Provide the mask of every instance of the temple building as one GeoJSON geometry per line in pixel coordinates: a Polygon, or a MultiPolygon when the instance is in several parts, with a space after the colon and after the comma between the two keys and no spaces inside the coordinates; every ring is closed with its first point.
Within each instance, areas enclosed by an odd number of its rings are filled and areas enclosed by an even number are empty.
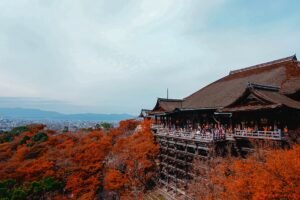
{"type": "Polygon", "coordinates": [[[289,57],[237,70],[232,71],[226,76],[210,84],[189,96],[182,99],[168,99],[158,98],[156,104],[152,110],[147,112],[147,117],[154,117],[153,132],[156,140],[160,145],[160,174],[159,183],[163,185],[171,192],[177,195],[181,195],[182,199],[189,199],[187,193],[189,181],[195,177],[194,166],[195,157],[199,161],[197,167],[203,169],[200,176],[203,180],[207,179],[207,162],[218,156],[231,155],[244,157],[254,149],[254,145],[261,144],[274,148],[288,147],[291,142],[299,141],[300,129],[300,64],[295,55],[289,57]]]}
{"type": "MultiPolygon", "coordinates": [[[[252,131],[252,133],[259,131],[279,134],[285,131],[296,130],[300,126],[300,64],[295,55],[289,57],[257,65],[237,70],[231,71],[228,76],[222,78],[212,83],[187,97],[182,99],[166,99],[158,98],[156,105],[150,114],[154,116],[158,124],[170,130],[179,130],[192,131],[207,129],[222,128],[226,133],[241,137],[242,130],[252,131]]],[[[278,135],[270,135],[274,140],[278,135]]]]}
{"type": "Polygon", "coordinates": [[[139,118],[146,119],[150,119],[154,117],[153,115],[150,115],[151,110],[149,109],[141,109],[141,111],[138,117],[139,118]]]}

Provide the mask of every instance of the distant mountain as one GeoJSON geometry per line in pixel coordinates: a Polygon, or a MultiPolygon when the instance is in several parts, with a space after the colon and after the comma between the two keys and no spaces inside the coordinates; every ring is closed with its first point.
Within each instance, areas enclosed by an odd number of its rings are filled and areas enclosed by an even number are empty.
{"type": "Polygon", "coordinates": [[[133,118],[136,117],[128,114],[97,114],[93,113],[71,114],[65,114],[57,112],[40,110],[38,109],[16,108],[0,108],[0,117],[19,119],[30,120],[73,120],[94,121],[107,121],[109,122],[114,121],[118,121],[133,118]]]}

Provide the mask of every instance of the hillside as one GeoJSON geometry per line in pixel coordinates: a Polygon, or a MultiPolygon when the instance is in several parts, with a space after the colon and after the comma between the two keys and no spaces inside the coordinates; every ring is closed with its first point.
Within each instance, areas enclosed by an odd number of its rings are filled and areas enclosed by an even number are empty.
{"type": "Polygon", "coordinates": [[[124,199],[128,199],[133,196],[141,197],[146,188],[151,187],[152,183],[151,179],[155,173],[155,161],[158,151],[158,146],[154,144],[154,140],[150,130],[150,122],[145,122],[139,125],[141,128],[135,129],[140,122],[130,120],[120,122],[119,128],[113,128],[107,131],[103,130],[84,131],[73,133],[56,134],[56,132],[48,129],[43,125],[31,125],[24,127],[15,128],[11,132],[0,135],[0,199],[69,199],[114,199],[121,196],[124,199]]]}
{"type": "MultiPolygon", "coordinates": [[[[120,121],[119,127],[106,130],[89,130],[59,134],[41,124],[30,125],[23,127],[18,127],[9,132],[0,134],[0,199],[52,199],[56,200],[67,199],[122,199],[126,200],[135,199],[152,199],[166,194],[161,187],[155,187],[155,181],[158,175],[157,160],[159,153],[159,146],[155,141],[150,128],[150,121],[139,122],[132,120],[120,121]]],[[[300,161],[299,163],[300,146],[296,145],[290,149],[283,149],[263,151],[258,154],[256,153],[246,159],[241,159],[237,157],[226,157],[208,161],[208,179],[202,179],[203,168],[196,159],[194,173],[198,175],[188,183],[188,189],[189,195],[197,199],[299,199],[300,161]]]]}

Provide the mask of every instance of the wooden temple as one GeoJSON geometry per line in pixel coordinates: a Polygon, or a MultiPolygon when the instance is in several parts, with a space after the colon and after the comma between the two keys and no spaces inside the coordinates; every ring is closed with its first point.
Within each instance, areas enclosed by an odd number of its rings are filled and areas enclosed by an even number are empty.
{"type": "Polygon", "coordinates": [[[193,161],[196,157],[203,162],[203,178],[205,179],[206,162],[214,157],[227,155],[244,156],[253,150],[253,144],[258,141],[270,144],[274,147],[282,147],[288,145],[291,140],[299,139],[300,129],[300,64],[295,55],[289,57],[241,69],[232,71],[226,76],[214,82],[185,98],[181,99],[168,99],[158,98],[155,106],[149,113],[156,121],[152,128],[157,141],[160,145],[160,177],[159,182],[174,192],[188,198],[185,192],[188,186],[188,182],[193,178],[193,161]]]}
{"type": "Polygon", "coordinates": [[[151,113],[151,110],[150,109],[141,109],[141,111],[138,117],[138,118],[147,119],[151,119],[155,116],[149,114],[151,113]]]}

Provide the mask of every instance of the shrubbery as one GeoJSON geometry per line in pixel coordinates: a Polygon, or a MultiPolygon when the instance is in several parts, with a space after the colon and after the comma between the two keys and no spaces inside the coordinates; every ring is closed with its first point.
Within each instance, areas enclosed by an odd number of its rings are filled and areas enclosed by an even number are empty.
{"type": "Polygon", "coordinates": [[[100,125],[103,129],[108,130],[112,128],[113,128],[113,124],[105,122],[102,122],[100,125]]]}
{"type": "Polygon", "coordinates": [[[2,143],[9,142],[13,141],[15,136],[17,136],[27,131],[29,131],[28,127],[24,126],[19,126],[21,127],[16,127],[11,130],[12,131],[2,133],[0,136],[0,144],[2,143]]]}
{"type": "Polygon", "coordinates": [[[29,139],[30,141],[30,137],[28,136],[24,136],[20,142],[18,143],[21,145],[25,144],[29,139]]]}
{"type": "Polygon", "coordinates": [[[21,127],[16,127],[12,129],[9,133],[13,135],[18,135],[24,132],[29,131],[29,128],[25,126],[19,126],[21,127]]]}
{"type": "Polygon", "coordinates": [[[0,181],[0,199],[20,200],[27,199],[41,199],[42,196],[48,193],[62,191],[64,187],[64,183],[51,177],[47,177],[39,181],[33,181],[33,182],[22,185],[18,185],[15,179],[9,179],[0,181]]]}
{"type": "Polygon", "coordinates": [[[8,133],[3,133],[0,137],[0,145],[2,143],[9,142],[13,141],[14,137],[12,134],[8,133]]]}
{"type": "Polygon", "coordinates": [[[38,142],[43,142],[48,140],[48,138],[47,134],[43,133],[44,132],[40,132],[36,134],[32,137],[32,138],[33,141],[38,142]]]}

